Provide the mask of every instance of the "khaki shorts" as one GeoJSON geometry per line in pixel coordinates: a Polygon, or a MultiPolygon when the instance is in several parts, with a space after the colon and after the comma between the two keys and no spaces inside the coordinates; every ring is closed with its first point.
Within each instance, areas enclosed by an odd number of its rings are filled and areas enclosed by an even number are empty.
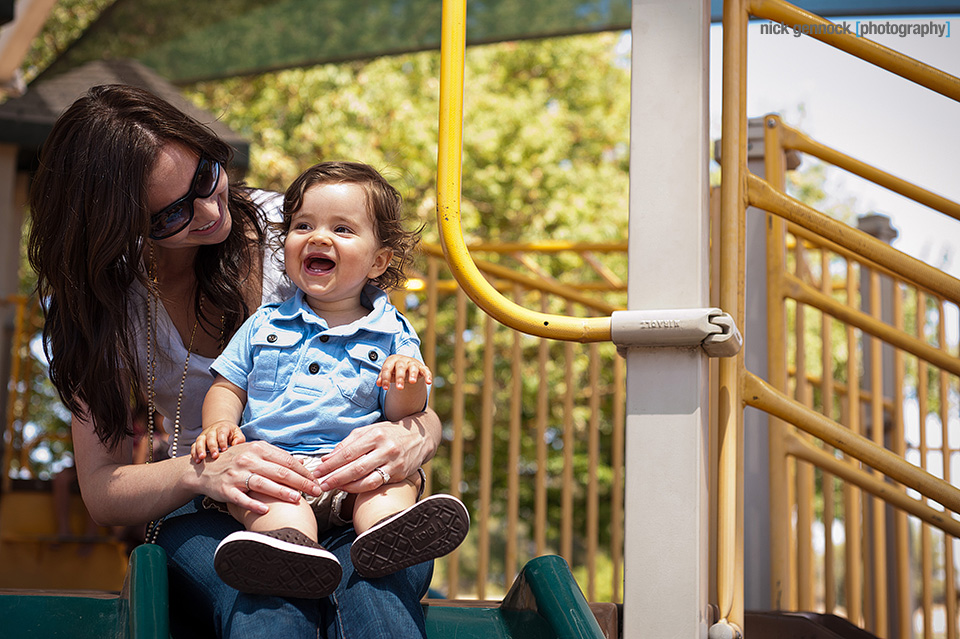
{"type": "MultiPolygon", "coordinates": [[[[317,496],[302,494],[303,499],[310,505],[316,517],[318,526],[318,534],[333,528],[350,524],[352,519],[342,517],[343,502],[350,494],[338,489],[326,491],[317,496]]],[[[311,471],[318,467],[322,456],[298,453],[293,453],[294,457],[301,461],[307,469],[311,471]]],[[[205,496],[203,506],[209,509],[214,509],[229,514],[226,503],[217,501],[205,496]]]]}

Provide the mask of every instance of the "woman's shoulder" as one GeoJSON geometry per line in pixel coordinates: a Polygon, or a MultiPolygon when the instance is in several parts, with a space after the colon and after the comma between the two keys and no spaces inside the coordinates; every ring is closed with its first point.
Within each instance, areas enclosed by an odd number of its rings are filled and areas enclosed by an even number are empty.
{"type": "Polygon", "coordinates": [[[279,222],[282,217],[283,194],[274,191],[270,191],[254,188],[250,188],[246,190],[250,199],[257,207],[261,213],[263,221],[272,223],[279,222]]]}
{"type": "Polygon", "coordinates": [[[283,195],[277,192],[254,189],[250,193],[251,200],[256,204],[261,213],[261,219],[266,231],[266,237],[262,281],[262,301],[266,303],[282,301],[287,298],[295,292],[295,288],[285,274],[282,259],[282,249],[283,243],[279,229],[279,224],[282,220],[283,195]]]}

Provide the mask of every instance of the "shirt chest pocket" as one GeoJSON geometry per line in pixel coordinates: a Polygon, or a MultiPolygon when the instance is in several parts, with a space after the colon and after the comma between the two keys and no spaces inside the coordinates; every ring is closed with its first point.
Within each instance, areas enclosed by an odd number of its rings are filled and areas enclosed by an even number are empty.
{"type": "Polygon", "coordinates": [[[289,382],[298,354],[298,346],[303,336],[296,331],[283,330],[270,326],[263,326],[257,330],[251,339],[254,356],[254,364],[251,374],[251,385],[258,390],[272,391],[278,388],[285,388],[289,382]]]}
{"type": "Polygon", "coordinates": [[[372,410],[379,408],[379,389],[376,384],[383,363],[389,353],[376,345],[363,343],[357,343],[347,347],[346,356],[339,366],[335,382],[344,397],[360,407],[372,410]]]}

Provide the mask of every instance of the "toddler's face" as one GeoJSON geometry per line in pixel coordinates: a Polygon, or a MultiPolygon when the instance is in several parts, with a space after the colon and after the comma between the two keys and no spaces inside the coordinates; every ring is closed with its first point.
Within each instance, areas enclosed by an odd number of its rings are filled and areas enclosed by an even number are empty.
{"type": "Polygon", "coordinates": [[[350,304],[358,304],[360,293],[367,281],[382,274],[390,264],[393,251],[380,245],[372,213],[367,204],[366,192],[360,185],[349,183],[312,185],[304,194],[302,207],[292,216],[284,244],[284,256],[286,272],[295,285],[306,293],[308,304],[318,312],[341,309],[350,304]]]}

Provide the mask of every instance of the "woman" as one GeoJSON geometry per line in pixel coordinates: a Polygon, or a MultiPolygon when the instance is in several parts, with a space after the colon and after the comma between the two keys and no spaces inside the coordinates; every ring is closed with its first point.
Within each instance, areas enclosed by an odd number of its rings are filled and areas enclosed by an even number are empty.
{"type": "Polygon", "coordinates": [[[219,540],[240,527],[230,516],[200,507],[201,495],[263,513],[267,507],[247,494],[251,490],[295,503],[301,494],[339,488],[358,493],[379,487],[383,476],[408,476],[433,455],[440,440],[440,420],[430,411],[396,423],[380,423],[354,432],[317,470],[318,481],[286,452],[260,441],[239,445],[200,465],[189,462],[189,444],[199,433],[202,400],[213,379],[207,367],[239,325],[261,302],[278,301],[285,296],[281,267],[266,249],[266,221],[277,216],[279,197],[229,184],[225,170],[232,150],[207,128],[154,95],[129,86],[111,85],[91,89],[60,116],[45,144],[31,190],[30,262],[38,274],[38,291],[47,304],[44,332],[53,383],[73,416],[72,431],[79,482],[89,512],[101,525],[126,525],[155,520],[149,539],[166,548],[169,564],[172,632],[177,636],[253,637],[282,631],[285,636],[395,637],[424,635],[421,599],[432,574],[432,564],[421,564],[384,579],[365,581],[354,574],[349,559],[352,528],[337,528],[321,541],[345,565],[342,584],[331,597],[317,601],[275,599],[242,594],[222,584],[210,561],[219,540]],[[140,465],[132,464],[133,415],[146,413],[148,437],[155,437],[161,421],[170,440],[171,459],[140,465]]]}

